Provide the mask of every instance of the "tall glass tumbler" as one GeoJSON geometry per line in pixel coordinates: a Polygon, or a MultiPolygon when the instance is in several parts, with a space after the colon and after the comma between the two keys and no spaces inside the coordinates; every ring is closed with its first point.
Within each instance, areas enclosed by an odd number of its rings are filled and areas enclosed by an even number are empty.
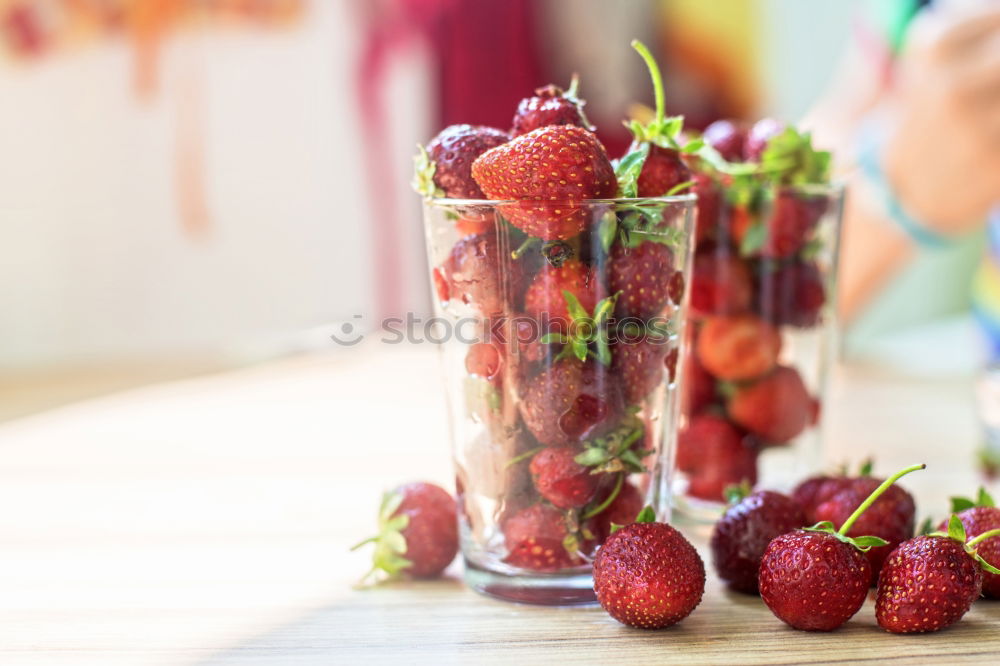
{"type": "Polygon", "coordinates": [[[562,606],[594,602],[590,561],[613,524],[629,524],[645,504],[652,506],[661,520],[669,518],[672,462],[677,418],[676,382],[688,296],[694,195],[667,198],[546,202],[427,200],[424,207],[427,247],[438,324],[448,330],[441,345],[449,406],[466,583],[473,589],[501,599],[562,606]],[[544,241],[524,234],[515,223],[535,213],[559,217],[562,227],[583,229],[568,239],[544,241]]]}
{"type": "Polygon", "coordinates": [[[786,489],[821,465],[820,428],[828,364],[834,346],[836,274],[843,194],[842,186],[804,185],[764,189],[748,204],[722,186],[699,193],[697,237],[693,262],[689,333],[691,353],[683,359],[681,430],[678,443],[675,503],[687,515],[713,520],[722,508],[726,487],[743,483],[786,489]]]}

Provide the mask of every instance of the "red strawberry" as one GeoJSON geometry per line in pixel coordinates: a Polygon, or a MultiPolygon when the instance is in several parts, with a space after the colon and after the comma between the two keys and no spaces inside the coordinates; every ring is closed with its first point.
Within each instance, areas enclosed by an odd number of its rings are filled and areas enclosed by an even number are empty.
{"type": "Polygon", "coordinates": [[[760,252],[764,257],[777,259],[789,257],[803,248],[825,211],[826,199],[819,197],[807,197],[790,190],[783,190],[778,193],[771,207],[770,214],[765,221],[767,232],[760,252]]]}
{"type": "Polygon", "coordinates": [[[512,566],[539,571],[552,571],[580,565],[582,561],[577,555],[569,553],[562,544],[568,533],[565,517],[559,510],[545,504],[535,504],[512,515],[501,524],[508,556],[503,560],[512,566]]]}
{"type": "Polygon", "coordinates": [[[980,595],[983,579],[981,567],[965,550],[964,543],[945,536],[921,536],[902,543],[888,556],[879,578],[876,599],[876,616],[879,626],[892,633],[930,632],[949,626],[960,620],[980,595]]]}
{"type": "Polygon", "coordinates": [[[712,123],[705,128],[702,137],[706,143],[714,148],[726,160],[732,162],[743,162],[744,143],[747,136],[747,128],[737,121],[722,119],[712,123]]]}
{"type": "MultiPolygon", "coordinates": [[[[865,554],[871,566],[872,575],[871,584],[875,583],[885,560],[896,546],[913,536],[915,525],[915,504],[912,496],[900,486],[894,485],[886,490],[853,525],[846,535],[853,537],[865,535],[877,536],[886,541],[888,545],[870,548],[865,554]]],[[[869,477],[851,480],[843,487],[817,506],[812,515],[816,521],[829,521],[835,524],[842,524],[883,481],[869,477]]]]}
{"type": "Polygon", "coordinates": [[[503,356],[499,347],[490,343],[481,342],[470,345],[466,353],[465,362],[466,371],[471,375],[478,376],[490,380],[497,379],[502,366],[503,356]]]}
{"type": "MultiPolygon", "coordinates": [[[[1000,527],[1000,508],[995,507],[992,498],[981,488],[978,504],[957,512],[956,514],[963,525],[968,537],[973,538],[1000,527]]],[[[985,540],[978,546],[977,552],[985,561],[995,567],[1000,568],[1000,537],[993,537],[985,540]]],[[[986,597],[996,599],[1000,598],[1000,575],[984,571],[983,593],[986,597]]],[[[945,532],[948,528],[947,522],[943,522],[938,529],[945,532]]],[[[967,500],[965,504],[976,504],[967,500]]]]}
{"type": "Polygon", "coordinates": [[[573,459],[579,451],[566,447],[547,447],[532,457],[530,471],[536,488],[541,496],[558,508],[571,509],[583,507],[595,496],[600,482],[600,475],[591,474],[591,469],[578,464],[573,459]]]}
{"type": "Polygon", "coordinates": [[[785,128],[785,124],[772,118],[765,118],[756,122],[747,133],[744,145],[743,157],[745,161],[755,162],[759,161],[770,139],[782,133],[785,128]]]}
{"type": "Polygon", "coordinates": [[[759,278],[758,301],[758,310],[763,318],[777,325],[789,325],[806,328],[820,324],[822,306],[826,303],[826,295],[822,276],[815,264],[811,263],[793,262],[777,268],[763,268],[759,278]]]}
{"type": "Polygon", "coordinates": [[[687,354],[684,361],[680,386],[681,394],[681,411],[686,414],[697,414],[715,401],[717,396],[715,379],[704,369],[694,354],[687,354]]]}
{"type": "Polygon", "coordinates": [[[623,341],[615,344],[612,350],[612,370],[618,374],[624,391],[625,400],[628,405],[638,404],[662,384],[664,379],[665,360],[671,347],[666,339],[654,339],[650,338],[633,343],[623,341]]]}
{"type": "Polygon", "coordinates": [[[735,590],[753,594],[758,592],[758,574],[763,553],[772,539],[807,525],[801,508],[794,500],[785,495],[770,491],[758,491],[730,506],[716,524],[710,542],[714,565],[719,577],[735,590]]]}
{"type": "MultiPolygon", "coordinates": [[[[691,172],[681,158],[677,150],[651,144],[649,152],[638,177],[637,197],[663,197],[674,187],[692,179],[691,172]]],[[[633,142],[628,152],[640,149],[641,143],[633,142]]]]}
{"type": "Polygon", "coordinates": [[[509,141],[510,137],[506,132],[489,127],[461,124],[447,127],[434,138],[427,147],[428,157],[434,166],[433,175],[433,185],[440,189],[439,196],[461,199],[484,199],[483,192],[473,179],[471,172],[473,161],[486,151],[509,141]]]}
{"type": "Polygon", "coordinates": [[[542,323],[543,327],[550,322],[567,326],[571,319],[563,291],[569,291],[587,312],[593,312],[598,301],[605,297],[605,289],[593,268],[575,259],[567,259],[558,267],[545,263],[532,280],[525,294],[525,312],[542,323]]]}
{"type": "Polygon", "coordinates": [[[861,608],[867,595],[871,576],[870,564],[859,550],[830,534],[798,530],[777,537],[768,544],[761,559],[758,582],[762,599],[777,617],[796,629],[811,631],[831,631],[843,625],[861,608]]]}
{"type": "Polygon", "coordinates": [[[686,428],[680,431],[678,436],[677,469],[688,474],[688,494],[706,500],[722,502],[725,488],[746,481],[753,485],[757,479],[756,459],[757,451],[754,442],[723,418],[710,414],[702,414],[694,417],[686,428]]]}
{"type": "Polygon", "coordinates": [[[646,241],[632,249],[617,243],[612,250],[608,270],[609,290],[613,293],[621,292],[616,303],[616,313],[619,318],[636,317],[645,321],[662,314],[666,305],[675,298],[678,303],[683,296],[683,274],[674,270],[674,258],[670,248],[660,243],[646,241]],[[679,287],[671,282],[675,275],[681,280],[679,287]]]}
{"type": "Polygon", "coordinates": [[[584,102],[576,97],[577,80],[575,78],[569,90],[565,92],[560,88],[552,84],[535,90],[535,96],[522,99],[518,106],[512,125],[511,136],[515,137],[525,134],[542,127],[556,125],[576,125],[592,132],[596,129],[590,125],[583,112],[584,102]]]}
{"type": "Polygon", "coordinates": [[[507,258],[494,232],[463,238],[455,244],[448,259],[434,274],[438,296],[460,301],[476,308],[483,316],[504,312],[512,301],[521,293],[523,281],[519,264],[507,258]]]}
{"type": "Polygon", "coordinates": [[[697,171],[692,174],[692,178],[695,182],[692,190],[697,196],[695,228],[695,236],[696,248],[713,235],[719,223],[719,214],[721,207],[722,190],[718,184],[707,174],[697,171]]]}
{"type": "Polygon", "coordinates": [[[719,379],[735,381],[753,379],[769,372],[775,367],[781,347],[781,338],[777,330],[769,324],[756,316],[747,314],[733,317],[712,317],[703,322],[698,335],[696,347],[697,357],[706,370],[719,379]]]}
{"type": "Polygon", "coordinates": [[[772,373],[751,384],[738,387],[727,403],[727,412],[734,422],[760,437],[768,444],[778,445],[786,443],[801,433],[811,421],[813,413],[813,402],[799,374],[794,368],[779,365],[772,373]]]}
{"type": "Polygon", "coordinates": [[[373,568],[365,578],[381,570],[393,576],[403,573],[420,578],[436,577],[454,560],[458,547],[458,538],[456,504],[451,495],[436,485],[423,482],[405,484],[384,495],[379,513],[379,535],[363,541],[354,548],[370,542],[376,543],[373,568]]]}
{"type": "Polygon", "coordinates": [[[566,358],[558,361],[529,380],[523,390],[519,407],[524,423],[539,442],[552,446],[567,445],[603,435],[618,424],[624,411],[624,402],[621,389],[604,367],[591,361],[581,362],[574,358],[566,358]]]}
{"type": "Polygon", "coordinates": [[[607,507],[593,519],[598,537],[602,543],[611,533],[612,524],[622,526],[632,524],[642,511],[644,504],[642,493],[633,485],[624,481],[618,494],[607,507]]]}
{"type": "Polygon", "coordinates": [[[850,479],[846,477],[836,477],[823,475],[808,478],[796,486],[792,494],[793,499],[802,507],[808,524],[819,522],[815,515],[815,511],[817,507],[850,483],[850,479]]]}
{"type": "Polygon", "coordinates": [[[704,565],[696,550],[676,529],[665,523],[636,522],[620,529],[607,539],[599,551],[593,565],[594,585],[599,603],[612,617],[626,625],[647,629],[657,629],[673,625],[685,618],[695,609],[702,599],[705,583],[704,565]]]}
{"type": "Polygon", "coordinates": [[[752,301],[753,289],[750,272],[745,263],[722,245],[714,250],[701,251],[697,253],[694,259],[691,284],[690,307],[693,315],[698,316],[744,313],[749,309],[752,301]]]}
{"type": "Polygon", "coordinates": [[[481,155],[473,164],[472,176],[488,198],[496,200],[516,200],[517,203],[501,205],[501,211],[512,224],[530,235],[546,240],[568,239],[577,235],[593,222],[588,210],[577,203],[582,200],[614,197],[618,186],[615,175],[605,150],[594,134],[583,128],[567,125],[543,127],[518,137],[481,155]]]}

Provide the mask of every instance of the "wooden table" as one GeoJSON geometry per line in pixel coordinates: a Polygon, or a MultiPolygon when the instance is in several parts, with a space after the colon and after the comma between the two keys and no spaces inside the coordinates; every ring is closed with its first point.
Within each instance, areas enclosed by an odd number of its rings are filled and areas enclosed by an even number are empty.
{"type": "MultiPolygon", "coordinates": [[[[705,599],[692,616],[674,628],[657,632],[634,631],[615,623],[599,608],[554,609],[507,604],[481,597],[461,587],[457,563],[442,582],[400,584],[357,592],[350,586],[366,568],[366,553],[348,553],[348,545],[370,533],[381,489],[400,481],[422,478],[448,484],[451,474],[437,362],[433,349],[368,345],[324,357],[303,357],[201,379],[163,384],[57,410],[0,426],[0,664],[280,664],[580,662],[687,663],[793,663],[881,661],[893,656],[926,663],[995,662],[1000,646],[1000,603],[980,602],[959,626],[929,636],[891,636],[875,627],[871,602],[843,629],[827,636],[794,632],[776,620],[758,599],[726,593],[710,573],[705,599]]],[[[830,401],[829,462],[858,459],[874,451],[881,471],[924,460],[930,469],[906,479],[923,513],[943,514],[950,494],[969,492],[977,482],[972,453],[979,441],[967,381],[907,381],[852,367],[838,370],[830,401]]],[[[682,526],[705,554],[707,527],[682,526]]]]}

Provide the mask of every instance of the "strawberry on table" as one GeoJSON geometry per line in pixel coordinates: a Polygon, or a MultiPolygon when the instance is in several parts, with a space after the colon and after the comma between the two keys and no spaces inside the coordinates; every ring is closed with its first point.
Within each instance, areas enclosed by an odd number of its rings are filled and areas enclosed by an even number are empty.
{"type": "Polygon", "coordinates": [[[798,484],[793,490],[792,497],[802,508],[805,514],[807,522],[812,523],[819,522],[814,513],[817,507],[850,483],[850,479],[845,476],[818,475],[807,479],[798,484]]]}
{"type": "Polygon", "coordinates": [[[543,126],[479,155],[472,167],[472,176],[487,198],[497,200],[511,200],[517,203],[500,205],[500,210],[511,223],[529,235],[548,241],[573,238],[593,223],[587,209],[578,205],[581,200],[614,198],[617,186],[614,171],[604,148],[595,135],[586,129],[570,125],[543,126]]]}
{"type": "Polygon", "coordinates": [[[594,132],[596,128],[592,127],[583,112],[584,101],[577,96],[579,81],[578,77],[574,76],[569,89],[565,92],[557,86],[551,84],[537,89],[534,96],[522,99],[518,106],[512,125],[511,136],[517,137],[542,127],[556,125],[575,125],[594,132]]]}
{"type": "MultiPolygon", "coordinates": [[[[992,496],[981,487],[975,501],[964,498],[953,498],[952,512],[960,519],[969,538],[977,537],[989,531],[1000,528],[1000,508],[996,507],[992,496]]],[[[992,537],[981,542],[977,549],[979,556],[992,566],[1000,568],[1000,537],[992,537]]],[[[984,572],[983,593],[987,598],[1000,599],[1000,575],[987,571],[984,572]]],[[[947,522],[942,522],[938,529],[940,531],[947,531],[947,522]]]]}
{"type": "Polygon", "coordinates": [[[523,388],[519,407],[524,423],[539,442],[551,446],[572,444],[605,434],[618,424],[624,412],[624,401],[620,386],[604,366],[593,360],[584,361],[572,357],[559,360],[530,379],[523,388]]]}
{"type": "Polygon", "coordinates": [[[778,536],[769,543],[762,556],[758,579],[759,591],[764,602],[777,617],[794,628],[809,631],[831,631],[843,625],[861,608],[867,595],[871,577],[871,567],[862,552],[868,548],[886,543],[875,536],[847,537],[847,533],[870,505],[893,483],[905,474],[925,468],[922,464],[903,469],[885,481],[866,499],[836,531],[834,525],[828,522],[778,536]]]}
{"type": "Polygon", "coordinates": [[[694,547],[671,525],[654,522],[653,510],[646,508],[635,522],[613,533],[603,544],[593,563],[594,587],[600,604],[613,618],[626,625],[647,629],[660,629],[675,624],[689,615],[701,601],[705,584],[704,564],[694,547]]]}
{"type": "Polygon", "coordinates": [[[753,315],[747,314],[733,317],[711,317],[702,323],[697,339],[696,352],[701,365],[712,375],[723,380],[736,381],[753,379],[768,373],[776,366],[781,347],[781,338],[777,330],[767,322],[753,315]]]}
{"type": "Polygon", "coordinates": [[[710,541],[713,563],[717,573],[732,589],[751,594],[758,593],[758,574],[762,556],[770,541],[777,537],[807,525],[801,508],[792,498],[776,492],[764,490],[752,493],[730,505],[715,526],[710,541]]]}
{"type": "Polygon", "coordinates": [[[980,595],[983,582],[983,568],[993,574],[1000,574],[1000,570],[987,563],[977,551],[977,547],[985,540],[1000,537],[1000,529],[990,530],[968,541],[962,520],[953,514],[946,533],[940,532],[911,539],[902,543],[889,555],[879,577],[876,598],[876,616],[879,626],[892,633],[911,633],[936,631],[951,625],[960,620],[980,595]]]}
{"type": "Polygon", "coordinates": [[[419,193],[432,198],[483,199],[483,192],[473,179],[471,172],[473,161],[485,151],[508,142],[511,136],[500,130],[488,127],[460,124],[450,126],[441,131],[417,156],[416,173],[414,184],[419,193]]]}
{"type": "Polygon", "coordinates": [[[379,534],[356,545],[352,550],[368,543],[374,543],[373,567],[362,581],[380,570],[393,577],[403,574],[418,578],[430,578],[438,576],[454,560],[458,547],[457,514],[455,501],[449,493],[438,486],[424,482],[416,482],[401,486],[384,495],[379,512],[379,534]]]}

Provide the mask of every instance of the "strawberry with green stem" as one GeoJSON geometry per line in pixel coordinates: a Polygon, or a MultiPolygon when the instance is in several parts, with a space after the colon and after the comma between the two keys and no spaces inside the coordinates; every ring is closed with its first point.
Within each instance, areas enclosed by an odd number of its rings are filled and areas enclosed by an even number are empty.
{"type": "MultiPolygon", "coordinates": [[[[952,511],[961,521],[969,537],[978,537],[986,532],[1000,528],[1000,508],[996,507],[993,497],[984,488],[980,488],[975,500],[961,497],[952,497],[952,511]]],[[[979,543],[978,554],[993,567],[1000,567],[1000,537],[994,537],[979,543]]],[[[1000,575],[986,571],[982,587],[984,596],[995,599],[1000,598],[1000,575]]],[[[943,522],[937,529],[942,531],[947,530],[947,524],[943,522]]]]}
{"type": "Polygon", "coordinates": [[[870,585],[870,565],[862,553],[871,547],[885,545],[886,541],[874,536],[848,537],[847,532],[881,494],[902,476],[927,467],[922,464],[908,467],[885,480],[848,518],[837,531],[831,522],[821,522],[812,527],[787,533],[771,540],[762,556],[758,580],[761,597],[770,610],[780,619],[794,628],[809,631],[831,631],[845,624],[863,605],[870,585]]]}
{"type": "Polygon", "coordinates": [[[419,578],[430,578],[438,576],[454,560],[458,547],[456,502],[448,492],[433,484],[418,482],[401,486],[383,496],[378,516],[379,533],[355,545],[351,550],[355,550],[369,543],[375,543],[372,568],[362,579],[362,583],[380,570],[392,578],[404,574],[419,578]]]}
{"type": "Polygon", "coordinates": [[[511,136],[517,137],[544,126],[557,125],[574,125],[590,130],[592,133],[595,129],[586,118],[583,109],[585,101],[578,97],[579,77],[574,73],[569,89],[565,91],[552,84],[537,89],[534,96],[523,99],[519,104],[512,125],[511,136]]]}
{"type": "Polygon", "coordinates": [[[882,628],[892,633],[912,633],[936,631],[951,625],[960,620],[980,595],[984,570],[992,575],[1000,575],[1000,570],[986,561],[978,551],[987,540],[1000,538],[1000,528],[987,531],[969,540],[962,519],[953,513],[948,523],[947,532],[938,532],[908,540],[895,549],[886,561],[879,578],[876,599],[876,619],[882,628]]]}
{"type": "Polygon", "coordinates": [[[428,198],[483,199],[483,192],[473,179],[471,172],[473,161],[483,153],[510,140],[510,135],[503,131],[488,127],[462,124],[450,126],[441,131],[425,148],[418,145],[418,153],[415,159],[415,171],[413,186],[417,192],[428,198]]]}

